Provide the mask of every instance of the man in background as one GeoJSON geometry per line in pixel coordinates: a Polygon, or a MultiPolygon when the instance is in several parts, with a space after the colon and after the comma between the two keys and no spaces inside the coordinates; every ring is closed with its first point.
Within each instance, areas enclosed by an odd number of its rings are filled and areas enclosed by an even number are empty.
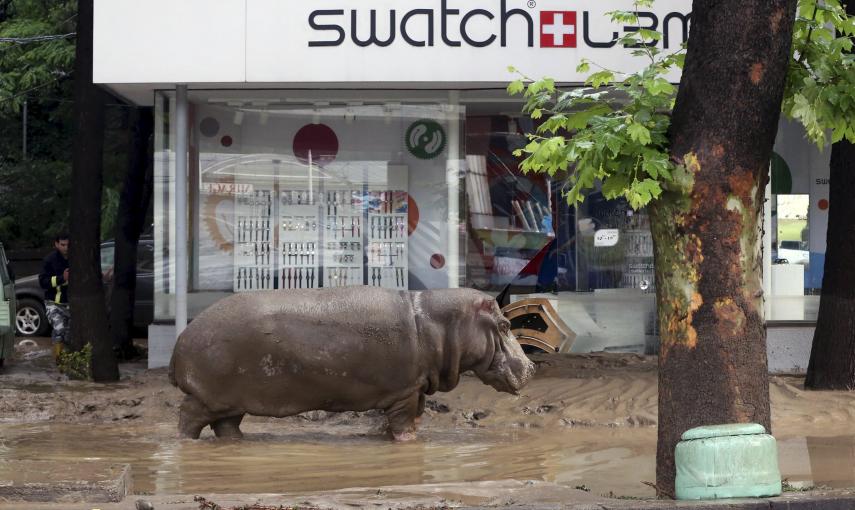
{"type": "Polygon", "coordinates": [[[43,268],[39,276],[39,283],[45,294],[45,304],[47,318],[53,328],[52,335],[54,358],[58,357],[64,346],[68,345],[68,336],[70,317],[70,310],[68,296],[69,264],[68,258],[69,236],[65,233],[60,233],[55,239],[54,244],[55,250],[44,259],[43,268]]]}

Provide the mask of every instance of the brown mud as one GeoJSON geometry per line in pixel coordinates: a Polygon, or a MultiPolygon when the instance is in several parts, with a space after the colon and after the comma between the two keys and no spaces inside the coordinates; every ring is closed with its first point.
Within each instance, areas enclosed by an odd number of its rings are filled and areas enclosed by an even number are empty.
{"type": "MultiPolygon", "coordinates": [[[[242,427],[246,436],[242,442],[217,440],[207,428],[200,441],[177,439],[177,410],[183,394],[168,383],[166,369],[146,370],[143,362],[121,365],[122,381],[106,385],[69,380],[57,373],[43,341],[35,348],[21,349],[0,373],[0,460],[94,461],[130,463],[137,494],[321,493],[353,487],[408,486],[512,480],[536,480],[589,491],[593,495],[653,497],[653,490],[641,482],[655,479],[657,377],[655,358],[624,354],[532,355],[539,372],[518,397],[497,392],[473,377],[464,376],[456,391],[431,396],[419,428],[419,439],[409,443],[392,443],[384,434],[385,420],[381,412],[355,413],[312,412],[285,419],[247,417],[242,427]]],[[[778,439],[782,474],[791,481],[834,487],[855,487],[855,392],[806,392],[801,377],[776,376],[770,382],[774,433],[778,439]]]]}

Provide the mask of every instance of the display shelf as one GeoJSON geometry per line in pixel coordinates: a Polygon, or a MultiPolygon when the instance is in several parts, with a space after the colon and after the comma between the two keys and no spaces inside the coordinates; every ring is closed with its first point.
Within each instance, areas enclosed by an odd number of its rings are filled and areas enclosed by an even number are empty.
{"type": "Polygon", "coordinates": [[[251,190],[238,196],[235,205],[235,229],[233,289],[237,291],[266,290],[275,288],[275,253],[273,211],[273,190],[253,187],[251,190]]]}
{"type": "Polygon", "coordinates": [[[323,209],[324,215],[324,280],[321,284],[326,287],[339,287],[364,284],[363,264],[364,254],[364,244],[363,240],[364,226],[363,195],[361,189],[345,188],[325,189],[324,194],[325,203],[323,209]]]}
{"type": "Polygon", "coordinates": [[[280,191],[278,208],[279,218],[279,243],[281,256],[278,288],[285,289],[317,288],[321,286],[321,237],[323,226],[321,214],[323,194],[317,190],[299,189],[285,189],[280,191]]]}
{"type": "Polygon", "coordinates": [[[408,237],[407,192],[399,190],[370,190],[365,187],[350,186],[336,189],[311,189],[253,190],[235,202],[235,291],[249,291],[269,289],[296,289],[366,285],[403,290],[408,288],[408,237]]]}
{"type": "Polygon", "coordinates": [[[367,285],[386,288],[404,290],[408,288],[408,204],[407,193],[403,191],[377,190],[368,192],[367,215],[367,231],[368,245],[366,249],[367,267],[367,285]]]}

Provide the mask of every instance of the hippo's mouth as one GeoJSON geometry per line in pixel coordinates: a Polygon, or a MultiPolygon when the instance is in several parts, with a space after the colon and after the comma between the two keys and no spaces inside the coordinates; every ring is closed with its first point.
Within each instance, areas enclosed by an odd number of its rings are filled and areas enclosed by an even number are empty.
{"type": "Polygon", "coordinates": [[[534,365],[525,355],[514,337],[510,334],[510,338],[500,337],[496,339],[497,349],[487,369],[482,373],[478,374],[481,380],[498,391],[504,392],[518,396],[520,389],[526,385],[533,375],[534,371],[534,365]]]}

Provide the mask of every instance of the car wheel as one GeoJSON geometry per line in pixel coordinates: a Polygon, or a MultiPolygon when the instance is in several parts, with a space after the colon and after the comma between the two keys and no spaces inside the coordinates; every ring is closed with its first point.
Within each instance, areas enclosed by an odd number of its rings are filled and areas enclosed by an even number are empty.
{"type": "Polygon", "coordinates": [[[50,329],[46,314],[44,305],[38,300],[30,298],[20,298],[17,303],[17,309],[15,321],[17,334],[20,336],[30,337],[35,336],[46,336],[50,329]]]}

